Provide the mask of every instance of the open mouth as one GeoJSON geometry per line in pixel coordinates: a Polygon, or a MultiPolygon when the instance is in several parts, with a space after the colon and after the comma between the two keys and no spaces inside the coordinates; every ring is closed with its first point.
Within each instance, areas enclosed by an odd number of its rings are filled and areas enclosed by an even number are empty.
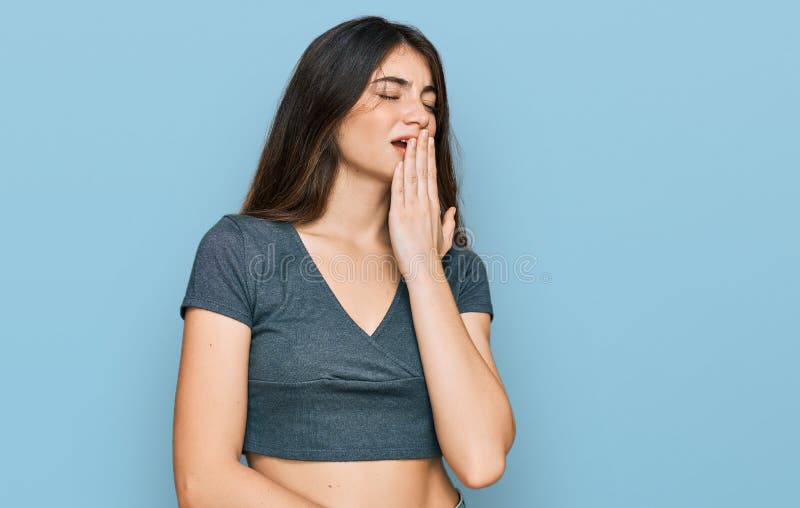
{"type": "Polygon", "coordinates": [[[404,152],[405,152],[407,144],[405,140],[399,140],[397,141],[392,141],[391,144],[396,147],[399,151],[404,152]]]}

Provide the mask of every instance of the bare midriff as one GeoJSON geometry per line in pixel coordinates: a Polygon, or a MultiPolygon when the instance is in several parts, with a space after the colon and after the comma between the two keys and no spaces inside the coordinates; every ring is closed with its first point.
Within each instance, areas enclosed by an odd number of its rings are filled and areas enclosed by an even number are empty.
{"type": "Polygon", "coordinates": [[[441,457],[415,459],[334,462],[295,460],[286,459],[245,452],[249,466],[279,484],[314,502],[330,508],[346,508],[379,506],[387,508],[405,508],[411,506],[423,508],[452,508],[456,506],[459,496],[446,472],[441,457]]]}

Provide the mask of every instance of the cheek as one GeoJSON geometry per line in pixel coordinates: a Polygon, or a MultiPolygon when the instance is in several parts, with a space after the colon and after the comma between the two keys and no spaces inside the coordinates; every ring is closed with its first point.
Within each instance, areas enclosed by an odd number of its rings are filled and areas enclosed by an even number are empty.
{"type": "Polygon", "coordinates": [[[388,138],[391,132],[384,123],[365,118],[360,121],[351,123],[346,130],[341,131],[338,141],[339,149],[342,156],[350,162],[367,165],[378,157],[382,157],[388,147],[388,138]]]}
{"type": "Polygon", "coordinates": [[[389,131],[387,129],[388,122],[380,115],[373,113],[363,116],[358,122],[354,124],[352,129],[353,137],[359,139],[364,142],[368,142],[380,136],[387,136],[389,131]]]}
{"type": "Polygon", "coordinates": [[[350,122],[347,126],[341,133],[339,139],[340,147],[345,151],[350,151],[357,150],[359,146],[368,141],[369,131],[369,127],[362,121],[357,122],[350,122]]]}

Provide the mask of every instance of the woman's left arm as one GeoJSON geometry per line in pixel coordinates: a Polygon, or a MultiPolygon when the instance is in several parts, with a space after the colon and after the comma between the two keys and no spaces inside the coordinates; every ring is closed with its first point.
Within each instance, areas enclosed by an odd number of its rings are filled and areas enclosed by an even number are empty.
{"type": "Polygon", "coordinates": [[[421,270],[408,284],[413,320],[435,423],[436,433],[444,456],[461,481],[469,488],[481,488],[495,483],[503,474],[505,467],[505,458],[513,443],[516,429],[510,403],[492,357],[489,344],[490,328],[489,314],[484,312],[459,313],[440,260],[431,271],[421,270]]]}
{"type": "Polygon", "coordinates": [[[445,274],[441,258],[450,248],[455,227],[455,208],[451,207],[440,220],[434,145],[424,130],[420,133],[418,150],[415,137],[409,140],[404,159],[395,168],[392,182],[389,227],[394,254],[409,291],[413,321],[433,414],[437,438],[446,460],[463,484],[470,488],[481,488],[495,483],[504,473],[506,456],[514,440],[516,428],[509,400],[494,363],[489,346],[490,318],[487,312],[470,312],[460,313],[445,274]]]}

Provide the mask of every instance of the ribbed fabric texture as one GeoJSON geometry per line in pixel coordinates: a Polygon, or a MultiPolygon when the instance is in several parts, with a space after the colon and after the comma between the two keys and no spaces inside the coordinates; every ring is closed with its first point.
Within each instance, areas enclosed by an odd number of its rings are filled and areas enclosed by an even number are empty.
{"type": "MultiPolygon", "coordinates": [[[[199,242],[180,312],[182,319],[188,306],[204,308],[238,320],[251,328],[248,380],[248,409],[243,449],[265,455],[298,460],[344,461],[419,458],[442,455],[436,435],[405,282],[401,280],[389,309],[372,336],[359,327],[344,310],[311,259],[293,225],[245,215],[226,214],[210,228],[199,242]]],[[[493,312],[486,266],[473,250],[453,247],[441,260],[459,312],[493,312]]]]}

